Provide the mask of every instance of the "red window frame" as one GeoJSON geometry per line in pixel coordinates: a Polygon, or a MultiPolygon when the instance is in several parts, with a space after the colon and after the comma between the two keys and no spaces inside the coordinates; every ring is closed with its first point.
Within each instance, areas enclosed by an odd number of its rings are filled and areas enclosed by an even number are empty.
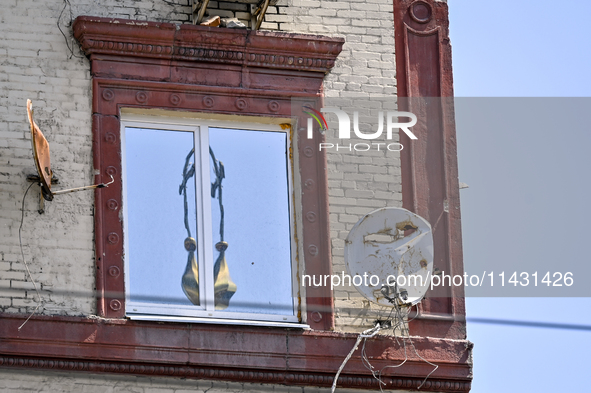
{"type": "MultiPolygon", "coordinates": [[[[134,23],[124,20],[114,20],[90,17],[79,17],[74,24],[74,34],[90,57],[93,80],[93,155],[97,181],[113,176],[116,182],[107,189],[98,190],[95,195],[96,266],[98,315],[109,318],[125,317],[123,267],[123,229],[119,211],[122,195],[120,137],[120,110],[124,107],[283,118],[300,117],[295,124],[305,124],[303,112],[291,103],[294,99],[320,107],[323,76],[331,69],[343,43],[343,39],[306,35],[226,29],[148,22],[134,23]]],[[[301,212],[304,238],[303,243],[306,271],[312,274],[330,274],[331,266],[328,220],[328,198],[325,168],[326,156],[315,148],[323,136],[316,132],[313,139],[307,139],[303,127],[293,131],[298,134],[296,150],[303,187],[301,212]]],[[[313,329],[331,330],[334,325],[331,290],[327,288],[308,288],[306,295],[307,322],[313,329]]]]}

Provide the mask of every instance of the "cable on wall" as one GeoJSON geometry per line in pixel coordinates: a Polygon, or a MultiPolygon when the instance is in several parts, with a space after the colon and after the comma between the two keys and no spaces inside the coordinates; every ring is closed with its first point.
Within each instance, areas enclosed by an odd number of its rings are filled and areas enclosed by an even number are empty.
{"type": "Polygon", "coordinates": [[[67,24],[64,25],[68,28],[72,26],[73,21],[73,17],[70,0],[64,0],[64,5],[57,20],[57,26],[64,38],[67,47],[70,53],[69,60],[73,57],[83,59],[85,57],[74,54],[73,47],[73,42],[71,46],[65,33],[60,26],[60,22],[64,13],[67,7],[69,10],[69,20],[67,24]]]}
{"type": "Polygon", "coordinates": [[[21,220],[19,228],[19,242],[21,254],[22,259],[29,277],[34,286],[36,292],[39,300],[36,307],[26,320],[17,328],[19,332],[22,328],[37,311],[41,304],[41,296],[38,288],[36,283],[33,278],[24,255],[23,247],[22,242],[22,228],[24,220],[24,209],[25,199],[27,194],[30,189],[35,183],[31,183],[25,192],[22,199],[21,212],[21,220]]]}

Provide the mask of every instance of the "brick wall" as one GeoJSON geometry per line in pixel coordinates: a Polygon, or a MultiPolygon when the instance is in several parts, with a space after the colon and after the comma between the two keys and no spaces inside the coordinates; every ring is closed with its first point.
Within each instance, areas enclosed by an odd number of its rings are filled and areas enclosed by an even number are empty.
{"type": "MultiPolygon", "coordinates": [[[[28,185],[24,177],[35,172],[31,157],[31,145],[25,107],[26,98],[33,101],[36,120],[51,144],[54,173],[60,180],[59,189],[92,183],[91,118],[91,83],[88,60],[81,54],[71,35],[70,21],[78,15],[91,15],[190,24],[191,0],[159,1],[109,0],[100,2],[71,0],[71,7],[61,0],[47,0],[41,5],[33,0],[4,0],[0,12],[0,153],[0,310],[10,312],[30,312],[35,306],[36,295],[22,262],[19,240],[22,197],[28,185]]],[[[269,8],[262,28],[307,33],[345,36],[346,43],[334,69],[325,79],[325,97],[350,99],[350,107],[355,108],[370,99],[396,95],[392,0],[349,1],[309,0],[278,0],[269,8]]],[[[32,273],[43,292],[43,305],[39,311],[44,314],[88,315],[96,313],[93,292],[95,281],[94,269],[93,192],[69,194],[46,204],[46,214],[37,214],[39,195],[38,187],[32,187],[27,196],[22,231],[23,251],[32,273]]],[[[344,269],[343,248],[348,231],[362,215],[379,207],[401,205],[399,153],[383,151],[363,153],[341,150],[328,152],[333,269],[336,274],[344,269]]],[[[380,312],[360,297],[353,287],[339,287],[336,291],[337,330],[354,331],[366,329],[380,312]]],[[[210,15],[236,16],[245,20],[248,4],[211,1],[209,10],[210,15]]],[[[328,134],[328,142],[338,143],[336,135],[328,134]]]]}

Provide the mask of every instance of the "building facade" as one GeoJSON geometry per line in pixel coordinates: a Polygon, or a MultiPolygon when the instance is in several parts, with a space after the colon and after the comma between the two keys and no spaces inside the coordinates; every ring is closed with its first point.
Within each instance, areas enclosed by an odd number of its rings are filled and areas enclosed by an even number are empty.
{"type": "MultiPolygon", "coordinates": [[[[302,275],[321,276],[345,274],[345,242],[351,228],[366,214],[381,207],[403,207],[428,219],[433,229],[436,270],[462,274],[462,257],[453,105],[447,100],[419,101],[425,97],[453,97],[446,2],[414,0],[336,1],[275,0],[268,5],[260,31],[252,30],[261,1],[208,2],[205,17],[239,18],[248,29],[195,26],[190,22],[199,6],[187,1],[47,1],[42,14],[36,2],[11,0],[0,11],[2,24],[0,180],[1,231],[0,256],[0,387],[6,391],[131,391],[135,392],[305,390],[327,389],[360,333],[392,311],[362,298],[352,285],[303,286],[302,275]],[[395,98],[401,108],[417,113],[416,142],[403,133],[379,142],[403,144],[403,150],[376,149],[362,153],[340,139],[332,117],[326,133],[315,123],[313,135],[308,134],[308,108],[319,109],[333,102],[348,102],[351,108],[395,98]],[[51,145],[53,190],[113,181],[107,188],[55,196],[40,215],[40,188],[26,179],[35,172],[26,107],[27,98],[33,102],[35,120],[51,145]],[[223,182],[224,206],[218,188],[212,199],[196,196],[194,206],[187,203],[186,181],[194,182],[196,195],[217,181],[223,182]],[[171,216],[195,243],[166,247],[173,232],[162,224],[171,216]],[[237,246],[231,231],[244,233],[255,254],[238,266],[237,246]],[[242,190],[255,183],[250,195],[232,192],[232,174],[244,165],[242,190]],[[192,302],[163,299],[169,281],[192,302]],[[283,167],[283,179],[247,166],[256,161],[261,168],[283,167]],[[270,135],[278,136],[278,156],[253,148],[271,144],[270,135]],[[189,138],[179,150],[171,150],[173,134],[189,138]],[[194,222],[183,224],[179,211],[197,211],[194,222]],[[226,174],[207,169],[217,158],[225,163],[226,174]],[[163,169],[177,156],[182,164],[176,172],[163,169]],[[237,130],[250,137],[232,147],[238,137],[226,130],[237,130]],[[180,277],[195,256],[191,280],[180,277]],[[166,200],[160,190],[175,189],[176,199],[166,200]],[[158,134],[149,147],[143,146],[149,133],[158,134]],[[161,263],[147,261],[161,251],[161,263]],[[287,203],[270,206],[283,197],[287,203]],[[179,261],[180,271],[168,259],[179,261]]],[[[394,330],[367,340],[367,356],[377,371],[383,369],[383,390],[470,391],[472,346],[466,339],[462,288],[455,287],[432,290],[407,321],[415,350],[410,356],[394,330]]],[[[342,371],[337,389],[376,390],[379,383],[357,352],[342,371]]]]}

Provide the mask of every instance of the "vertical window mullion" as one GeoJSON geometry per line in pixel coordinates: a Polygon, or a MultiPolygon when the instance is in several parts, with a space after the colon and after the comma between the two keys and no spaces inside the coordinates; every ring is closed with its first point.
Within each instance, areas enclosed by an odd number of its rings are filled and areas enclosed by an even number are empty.
{"type": "Polygon", "coordinates": [[[211,186],[210,176],[209,151],[209,130],[208,126],[200,126],[199,130],[196,134],[196,146],[199,146],[200,156],[199,154],[200,162],[199,171],[195,171],[201,175],[196,177],[197,188],[201,201],[199,205],[200,207],[201,248],[202,262],[203,267],[200,266],[200,274],[199,281],[203,283],[204,290],[203,305],[207,311],[215,311],[214,295],[212,235],[212,222],[210,190],[211,186]]]}

